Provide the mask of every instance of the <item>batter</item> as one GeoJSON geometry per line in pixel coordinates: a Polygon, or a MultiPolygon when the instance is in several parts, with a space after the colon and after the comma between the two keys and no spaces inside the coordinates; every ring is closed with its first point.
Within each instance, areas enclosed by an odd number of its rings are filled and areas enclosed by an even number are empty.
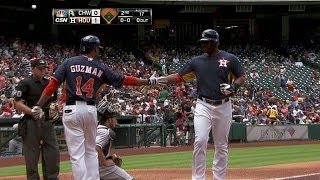
{"type": "Polygon", "coordinates": [[[212,29],[208,29],[203,32],[200,41],[202,48],[205,53],[192,59],[181,69],[175,74],[164,77],[160,77],[156,80],[158,84],[173,84],[182,82],[186,82],[192,79],[196,78],[197,82],[197,91],[198,97],[195,110],[194,117],[195,140],[194,145],[192,169],[192,180],[205,180],[206,156],[207,145],[210,131],[212,131],[213,141],[214,139],[215,151],[213,165],[213,177],[217,180],[222,180],[226,178],[228,161],[228,141],[229,131],[232,121],[232,105],[230,97],[235,94],[237,90],[245,81],[245,75],[243,67],[236,56],[227,52],[218,49],[219,41],[219,36],[218,32],[212,29]]]}

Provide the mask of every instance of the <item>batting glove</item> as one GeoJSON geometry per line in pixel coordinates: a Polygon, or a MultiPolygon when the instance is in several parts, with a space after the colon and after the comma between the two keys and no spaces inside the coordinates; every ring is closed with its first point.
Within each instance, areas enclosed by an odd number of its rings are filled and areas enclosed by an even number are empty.
{"type": "Polygon", "coordinates": [[[227,96],[231,96],[231,95],[235,94],[236,91],[234,86],[232,83],[231,85],[226,83],[222,83],[224,84],[220,84],[220,90],[222,93],[223,94],[227,96]]]}
{"type": "Polygon", "coordinates": [[[158,78],[156,76],[156,71],[154,71],[154,72],[150,78],[148,80],[148,84],[151,85],[157,85],[158,83],[158,78]]]}
{"type": "Polygon", "coordinates": [[[151,85],[157,85],[158,83],[158,78],[156,77],[150,77],[148,80],[148,84],[151,85]]]}
{"type": "Polygon", "coordinates": [[[39,120],[44,118],[44,113],[41,107],[39,106],[34,106],[31,111],[33,115],[34,120],[39,120]]]}

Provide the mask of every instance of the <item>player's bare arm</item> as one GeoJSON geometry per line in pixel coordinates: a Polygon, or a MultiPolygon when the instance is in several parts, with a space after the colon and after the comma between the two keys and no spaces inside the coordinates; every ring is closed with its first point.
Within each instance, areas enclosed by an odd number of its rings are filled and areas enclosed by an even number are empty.
{"type": "Polygon", "coordinates": [[[244,75],[240,77],[236,79],[235,78],[234,84],[237,88],[243,85],[244,84],[246,79],[245,80],[245,75],[244,75]]]}
{"type": "Polygon", "coordinates": [[[175,84],[179,83],[184,82],[184,81],[178,73],[176,73],[166,76],[162,76],[158,78],[158,84],[163,85],[175,84]]]}
{"type": "Polygon", "coordinates": [[[26,105],[20,100],[16,101],[15,100],[15,105],[17,109],[18,110],[24,113],[29,115],[33,115],[32,110],[31,108],[26,105]]]}
{"type": "Polygon", "coordinates": [[[96,150],[98,154],[99,165],[102,166],[111,166],[116,164],[111,160],[113,159],[108,159],[107,161],[102,150],[100,146],[96,145],[96,150]]]}
{"type": "Polygon", "coordinates": [[[134,86],[138,86],[149,85],[149,80],[147,79],[141,79],[136,77],[130,76],[125,76],[123,83],[123,85],[134,86]]]}

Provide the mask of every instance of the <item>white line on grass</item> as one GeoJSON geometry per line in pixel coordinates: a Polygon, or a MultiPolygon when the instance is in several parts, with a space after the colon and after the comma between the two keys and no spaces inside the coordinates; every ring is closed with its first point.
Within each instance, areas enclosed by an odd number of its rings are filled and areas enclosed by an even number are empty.
{"type": "Polygon", "coordinates": [[[296,178],[301,178],[305,177],[312,176],[320,175],[320,173],[314,173],[310,174],[307,174],[294,176],[290,176],[281,178],[275,178],[275,180],[282,180],[296,178]]]}

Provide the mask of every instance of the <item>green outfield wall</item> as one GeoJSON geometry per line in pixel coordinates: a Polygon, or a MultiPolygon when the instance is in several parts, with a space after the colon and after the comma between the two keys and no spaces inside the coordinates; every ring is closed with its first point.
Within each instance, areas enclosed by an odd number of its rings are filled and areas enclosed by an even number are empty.
{"type": "MultiPolygon", "coordinates": [[[[117,137],[114,144],[115,148],[130,148],[134,147],[165,146],[193,144],[194,137],[193,122],[184,125],[188,127],[185,132],[177,132],[175,124],[165,124],[161,123],[155,124],[138,124],[133,121],[131,117],[126,117],[124,121],[128,124],[120,124],[115,130],[117,137]]],[[[320,124],[300,125],[277,125],[273,126],[265,125],[261,125],[247,126],[242,123],[232,123],[230,130],[229,137],[230,142],[272,141],[291,140],[316,140],[320,139],[320,124]]],[[[16,134],[15,130],[10,126],[8,127],[0,127],[0,138],[1,152],[5,152],[8,147],[8,143],[16,134]]],[[[66,150],[66,143],[64,139],[63,125],[57,125],[55,128],[58,142],[61,150],[66,150]]],[[[212,143],[212,137],[208,140],[212,143]]]]}

